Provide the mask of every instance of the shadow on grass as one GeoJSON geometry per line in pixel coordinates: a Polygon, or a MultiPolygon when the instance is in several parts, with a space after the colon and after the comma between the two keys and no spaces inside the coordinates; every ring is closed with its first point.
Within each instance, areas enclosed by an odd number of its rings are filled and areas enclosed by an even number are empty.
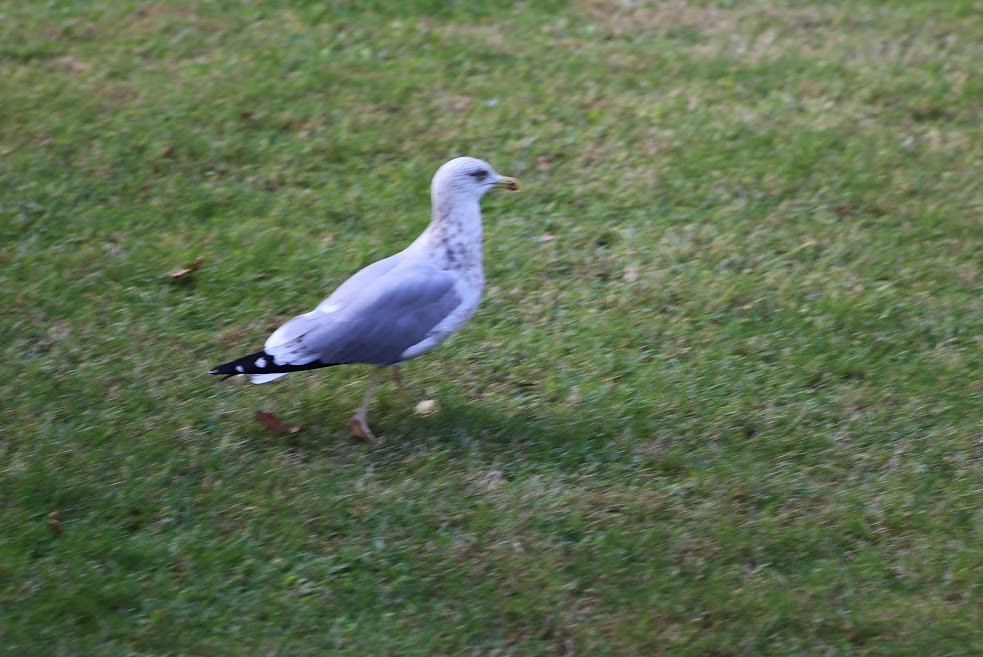
{"type": "Polygon", "coordinates": [[[579,412],[556,410],[545,413],[540,410],[512,409],[497,411],[488,402],[449,398],[439,401],[439,409],[432,414],[423,416],[391,399],[378,404],[370,414],[370,421],[381,442],[371,444],[349,436],[344,426],[346,416],[331,412],[308,418],[309,422],[303,431],[287,436],[268,436],[267,445],[281,444],[306,459],[367,457],[376,466],[400,462],[419,454],[441,452],[450,458],[493,463],[521,463],[523,468],[576,469],[589,465],[595,466],[626,457],[617,446],[619,436],[631,435],[630,424],[613,426],[605,421],[603,409],[583,409],[579,412]]]}

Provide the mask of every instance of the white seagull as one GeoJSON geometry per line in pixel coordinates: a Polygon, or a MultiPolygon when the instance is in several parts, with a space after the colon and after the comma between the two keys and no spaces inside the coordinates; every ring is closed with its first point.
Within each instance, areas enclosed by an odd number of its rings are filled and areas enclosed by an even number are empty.
{"type": "Polygon", "coordinates": [[[252,383],[266,383],[292,372],[352,363],[364,363],[377,366],[361,404],[347,426],[354,435],[375,440],[367,422],[367,411],[384,367],[393,367],[393,375],[402,392],[397,366],[434,349],[465,324],[478,307],[484,282],[482,262],[482,230],[480,198],[492,188],[519,189],[517,180],[497,174],[487,162],[472,157],[460,157],[443,164],[433,177],[431,187],[432,219],[422,234],[403,251],[365,267],[342,284],[313,310],[290,319],[270,336],[261,351],[215,367],[208,373],[218,375],[250,374],[252,383]]]}

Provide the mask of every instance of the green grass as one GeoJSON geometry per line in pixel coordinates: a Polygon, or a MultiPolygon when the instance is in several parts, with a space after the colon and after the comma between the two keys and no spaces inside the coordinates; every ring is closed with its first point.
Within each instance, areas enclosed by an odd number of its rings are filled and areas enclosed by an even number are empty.
{"type": "Polygon", "coordinates": [[[0,451],[0,655],[891,655],[974,655],[983,643],[983,195],[983,20],[978,2],[497,2],[88,2],[0,2],[0,196],[3,426],[0,451]],[[428,221],[428,179],[443,160],[476,155],[524,181],[523,194],[485,197],[487,294],[471,324],[444,347],[405,368],[413,399],[436,399],[440,412],[420,418],[386,387],[370,415],[384,445],[357,443],[343,429],[364,388],[366,369],[352,366],[298,375],[271,387],[218,384],[206,369],[258,346],[280,321],[308,309],[357,268],[406,246],[428,221]],[[286,438],[268,432],[251,417],[261,408],[306,428],[286,438]],[[183,286],[165,274],[200,257],[205,265],[183,286]]]}

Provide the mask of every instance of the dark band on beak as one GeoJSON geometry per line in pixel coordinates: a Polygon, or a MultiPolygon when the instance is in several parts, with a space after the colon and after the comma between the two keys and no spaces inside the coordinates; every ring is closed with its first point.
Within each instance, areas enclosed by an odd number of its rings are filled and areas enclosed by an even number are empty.
{"type": "Polygon", "coordinates": [[[517,179],[505,176],[502,176],[501,179],[491,183],[495,187],[504,188],[513,191],[518,191],[520,187],[517,179]]]}

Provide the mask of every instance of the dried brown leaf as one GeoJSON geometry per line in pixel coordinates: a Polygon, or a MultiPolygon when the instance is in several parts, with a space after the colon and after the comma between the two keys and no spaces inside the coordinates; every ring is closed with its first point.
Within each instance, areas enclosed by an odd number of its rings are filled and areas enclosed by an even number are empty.
{"type": "Polygon", "coordinates": [[[256,411],[254,418],[272,432],[277,434],[288,435],[296,433],[302,430],[303,425],[290,426],[282,421],[270,412],[264,411],[256,411]]]}
{"type": "Polygon", "coordinates": [[[62,515],[60,511],[56,510],[48,514],[48,525],[52,532],[56,534],[62,534],[64,530],[62,523],[62,515]]]}
{"type": "Polygon", "coordinates": [[[200,257],[185,267],[177,269],[168,274],[171,279],[178,280],[184,278],[200,269],[204,262],[204,257],[200,257]]]}

